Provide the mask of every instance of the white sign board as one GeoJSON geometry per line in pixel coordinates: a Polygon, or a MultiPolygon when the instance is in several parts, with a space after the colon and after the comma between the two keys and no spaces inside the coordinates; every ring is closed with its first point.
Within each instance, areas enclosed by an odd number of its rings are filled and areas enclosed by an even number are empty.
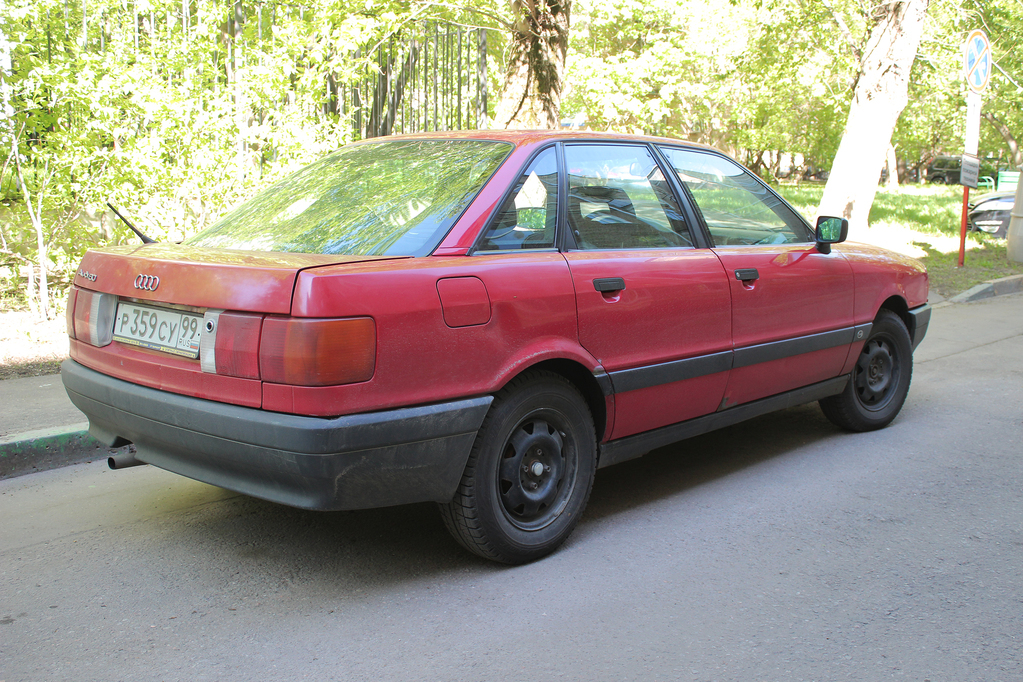
{"type": "Polygon", "coordinates": [[[982,98],[980,94],[971,91],[967,93],[967,116],[966,121],[964,150],[966,154],[976,156],[978,155],[980,122],[981,118],[982,98]]]}
{"type": "Polygon", "coordinates": [[[963,47],[963,72],[970,90],[967,94],[967,116],[965,132],[965,139],[960,178],[960,185],[971,188],[977,188],[979,177],[979,162],[978,157],[980,120],[981,116],[982,100],[981,94],[989,84],[993,63],[990,43],[985,33],[980,30],[974,30],[969,35],[963,47]]]}
{"type": "Polygon", "coordinates": [[[962,158],[960,177],[960,184],[974,189],[978,187],[980,164],[978,157],[968,154],[964,154],[962,158]]]}

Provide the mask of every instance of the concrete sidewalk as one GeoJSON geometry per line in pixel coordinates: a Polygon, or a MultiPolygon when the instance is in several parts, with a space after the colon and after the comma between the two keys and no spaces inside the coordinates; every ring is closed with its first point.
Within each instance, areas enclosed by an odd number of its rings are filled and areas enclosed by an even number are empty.
{"type": "Polygon", "coordinates": [[[95,459],[107,457],[110,451],[88,435],[88,422],[85,416],[72,404],[65,391],[59,374],[0,381],[0,478],[6,478],[95,459]]]}
{"type": "MultiPolygon", "coordinates": [[[[69,401],[59,375],[0,381],[0,479],[102,458],[125,451],[127,447],[116,449],[105,448],[87,433],[88,423],[84,415],[69,401]]],[[[1009,335],[1023,333],[1023,276],[1015,276],[1015,281],[997,280],[974,289],[947,302],[936,303],[927,335],[913,357],[917,363],[982,346],[1009,335]]]]}

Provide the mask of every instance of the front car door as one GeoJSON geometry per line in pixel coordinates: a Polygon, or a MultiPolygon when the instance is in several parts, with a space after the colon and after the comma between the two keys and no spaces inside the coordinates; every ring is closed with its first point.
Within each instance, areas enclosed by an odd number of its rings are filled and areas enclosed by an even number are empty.
{"type": "Polygon", "coordinates": [[[727,275],[731,292],[732,335],[734,356],[722,408],[743,403],[839,376],[854,337],[853,320],[853,278],[851,266],[836,249],[828,255],[817,251],[812,228],[760,180],[726,157],[709,151],[664,146],[660,149],[696,206],[712,241],[712,249],[727,275]]]}

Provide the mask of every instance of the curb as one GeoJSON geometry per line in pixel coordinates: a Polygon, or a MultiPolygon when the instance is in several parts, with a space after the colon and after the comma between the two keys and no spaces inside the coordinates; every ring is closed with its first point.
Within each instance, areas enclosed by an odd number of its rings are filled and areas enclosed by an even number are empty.
{"type": "Polygon", "coordinates": [[[962,303],[975,301],[1002,295],[1015,293],[1023,291],[1023,275],[1013,275],[980,284],[950,299],[950,303],[962,303]]]}
{"type": "Polygon", "coordinates": [[[103,459],[128,447],[114,449],[106,447],[87,433],[88,422],[79,424],[18,434],[0,443],[0,479],[13,478],[32,473],[59,468],[73,464],[103,459]]]}

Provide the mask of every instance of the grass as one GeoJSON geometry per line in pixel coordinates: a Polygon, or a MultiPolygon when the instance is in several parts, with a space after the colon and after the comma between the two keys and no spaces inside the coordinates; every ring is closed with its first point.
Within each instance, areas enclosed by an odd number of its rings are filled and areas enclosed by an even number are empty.
{"type": "Polygon", "coordinates": [[[944,253],[923,243],[919,244],[928,254],[921,259],[928,269],[931,290],[948,299],[986,281],[1012,275],[1023,274],[1023,263],[1009,263],[1007,256],[1007,250],[1004,240],[987,239],[980,247],[972,249],[966,254],[964,267],[958,268],[958,252],[944,253]]]}
{"type": "MultiPolygon", "coordinates": [[[[879,189],[870,213],[870,227],[865,234],[853,235],[852,239],[877,244],[917,258],[928,268],[931,291],[945,298],[952,297],[976,285],[993,279],[1023,273],[1023,264],[1008,261],[1005,240],[992,238],[983,234],[969,233],[964,268],[958,266],[963,189],[957,186],[908,185],[893,191],[879,189]]],[[[806,216],[813,217],[823,192],[823,185],[804,183],[799,185],[782,185],[777,190],[806,216]]]]}

